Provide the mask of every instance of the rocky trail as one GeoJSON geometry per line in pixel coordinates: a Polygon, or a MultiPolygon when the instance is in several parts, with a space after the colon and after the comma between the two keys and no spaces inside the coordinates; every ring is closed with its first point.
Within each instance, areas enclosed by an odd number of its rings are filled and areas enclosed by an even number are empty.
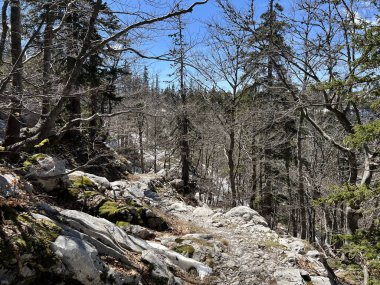
{"type": "Polygon", "coordinates": [[[34,186],[18,177],[8,169],[1,169],[1,208],[4,227],[1,233],[0,252],[0,276],[1,284],[35,284],[49,278],[51,284],[134,284],[138,285],[183,284],[258,285],[264,284],[291,285],[325,285],[332,284],[327,276],[327,272],[319,259],[319,252],[302,240],[279,234],[271,230],[262,216],[248,207],[240,206],[227,210],[212,208],[199,202],[197,207],[186,204],[165,172],[154,174],[132,174],[128,179],[111,182],[104,177],[78,171],[68,172],[60,161],[48,156],[42,156],[30,161],[29,176],[34,177],[33,184],[49,194],[36,195],[34,186]],[[64,183],[68,186],[56,193],[53,189],[64,183]],[[30,280],[21,283],[16,280],[30,280]]]}
{"type": "Polygon", "coordinates": [[[257,284],[278,284],[289,285],[308,284],[323,285],[331,284],[323,264],[318,260],[320,253],[312,248],[307,242],[288,236],[280,236],[269,228],[266,221],[255,211],[245,206],[239,206],[227,211],[220,209],[211,209],[207,205],[196,207],[191,206],[173,199],[175,193],[169,191],[160,202],[162,207],[169,213],[180,220],[195,225],[202,234],[198,235],[207,240],[213,240],[217,245],[220,241],[223,246],[215,248],[213,259],[213,272],[210,284],[252,285],[257,284]]]}

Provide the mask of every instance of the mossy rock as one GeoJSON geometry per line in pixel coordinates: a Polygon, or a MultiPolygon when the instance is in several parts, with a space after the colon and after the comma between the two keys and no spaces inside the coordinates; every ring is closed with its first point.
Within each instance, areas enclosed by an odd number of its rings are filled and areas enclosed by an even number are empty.
{"type": "Polygon", "coordinates": [[[25,168],[27,168],[37,163],[37,161],[45,158],[49,156],[48,155],[40,153],[36,154],[35,154],[29,157],[28,158],[28,159],[23,162],[24,169],[25,168]]]}
{"type": "Polygon", "coordinates": [[[85,176],[70,176],[69,178],[70,184],[68,188],[67,187],[68,192],[68,196],[69,200],[76,200],[80,198],[83,193],[84,198],[89,198],[94,196],[98,193],[94,190],[96,189],[96,185],[92,182],[92,180],[85,176]]]}
{"type": "Polygon", "coordinates": [[[106,201],[99,209],[99,215],[104,218],[113,222],[119,222],[123,221],[126,222],[130,222],[132,221],[134,217],[132,216],[131,209],[127,206],[119,205],[118,203],[111,201],[106,201]]]}
{"type": "Polygon", "coordinates": [[[123,221],[117,221],[116,224],[116,226],[121,227],[126,227],[130,225],[130,223],[123,221]]]}
{"type": "MultiPolygon", "coordinates": [[[[48,220],[36,219],[28,213],[24,212],[9,216],[5,221],[4,225],[0,225],[5,229],[6,237],[1,235],[0,242],[0,262],[1,266],[18,275],[18,262],[22,266],[27,266],[33,272],[32,276],[28,277],[30,280],[26,284],[37,284],[35,280],[42,280],[48,275],[52,274],[51,269],[60,261],[51,249],[51,243],[55,241],[60,234],[62,230],[58,225],[48,220]]],[[[16,279],[23,278],[22,276],[16,276],[16,279]]]]}
{"type": "Polygon", "coordinates": [[[190,245],[186,244],[182,245],[180,245],[174,248],[173,250],[185,256],[192,257],[195,251],[194,247],[190,245]]]}

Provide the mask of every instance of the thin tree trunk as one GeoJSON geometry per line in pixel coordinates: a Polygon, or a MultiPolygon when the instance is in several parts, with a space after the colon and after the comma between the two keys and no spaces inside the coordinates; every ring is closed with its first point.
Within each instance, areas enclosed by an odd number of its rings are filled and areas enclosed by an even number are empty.
{"type": "Polygon", "coordinates": [[[141,173],[145,173],[144,156],[143,137],[144,118],[144,115],[142,114],[138,114],[138,119],[137,117],[138,123],[138,127],[139,145],[139,151],[140,161],[141,173]]]}
{"type": "Polygon", "coordinates": [[[11,51],[12,63],[15,68],[12,77],[12,87],[11,110],[8,118],[4,143],[4,145],[8,146],[13,144],[17,142],[20,138],[21,122],[21,117],[22,105],[21,98],[23,90],[22,81],[22,75],[23,69],[22,62],[19,58],[22,52],[21,37],[22,32],[21,19],[21,8],[19,0],[11,0],[10,4],[11,8],[10,20],[11,22],[11,51]]]}
{"type": "Polygon", "coordinates": [[[7,35],[8,31],[7,16],[7,11],[9,3],[9,0],[4,0],[3,2],[1,16],[2,14],[2,30],[0,42],[0,62],[2,63],[3,61],[3,57],[7,35]]]}
{"type": "Polygon", "coordinates": [[[301,132],[304,118],[303,113],[304,112],[301,112],[299,121],[299,125],[297,133],[297,156],[298,178],[298,190],[299,202],[300,212],[301,226],[301,230],[300,234],[302,239],[306,239],[307,232],[307,228],[306,205],[306,199],[304,185],[303,169],[302,156],[302,136],[301,132]]]}
{"type": "Polygon", "coordinates": [[[43,60],[43,87],[42,112],[42,116],[46,116],[49,113],[50,109],[51,85],[52,87],[51,78],[51,70],[52,52],[53,34],[54,16],[51,10],[52,6],[48,5],[46,9],[46,25],[44,33],[43,60]]]}

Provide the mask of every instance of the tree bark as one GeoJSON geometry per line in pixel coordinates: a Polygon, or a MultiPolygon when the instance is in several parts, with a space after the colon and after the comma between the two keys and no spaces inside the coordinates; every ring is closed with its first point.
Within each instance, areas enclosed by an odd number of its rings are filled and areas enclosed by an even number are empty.
{"type": "Polygon", "coordinates": [[[21,36],[22,32],[21,17],[21,5],[19,0],[11,0],[10,4],[11,8],[11,13],[10,17],[11,25],[11,51],[12,63],[14,67],[14,71],[12,75],[12,87],[11,110],[8,118],[4,143],[5,146],[9,146],[19,141],[20,135],[21,125],[22,127],[21,118],[22,104],[21,100],[22,92],[23,92],[22,77],[23,68],[22,64],[22,60],[19,59],[22,53],[21,36]]]}
{"type": "Polygon", "coordinates": [[[302,157],[302,136],[301,132],[304,119],[303,112],[301,112],[300,116],[298,129],[297,134],[297,159],[298,181],[298,192],[299,200],[300,214],[301,230],[300,235],[302,239],[306,239],[307,233],[307,229],[306,204],[306,198],[304,184],[303,168],[302,157]]]}
{"type": "Polygon", "coordinates": [[[51,72],[52,50],[53,38],[54,12],[51,11],[53,5],[49,4],[46,8],[46,25],[44,33],[43,54],[43,89],[42,94],[43,92],[42,107],[42,116],[46,116],[49,113],[50,109],[51,85],[52,87],[51,78],[51,72]]]}
{"type": "Polygon", "coordinates": [[[9,3],[9,0],[4,0],[3,2],[1,16],[2,14],[2,30],[0,42],[0,63],[4,62],[3,61],[3,57],[7,35],[8,31],[7,16],[7,11],[9,3]]]}

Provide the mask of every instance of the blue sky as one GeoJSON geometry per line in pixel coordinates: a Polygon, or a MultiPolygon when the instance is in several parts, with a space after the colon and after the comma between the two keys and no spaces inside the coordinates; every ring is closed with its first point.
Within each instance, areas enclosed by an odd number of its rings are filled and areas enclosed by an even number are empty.
{"type": "MultiPolygon", "coordinates": [[[[205,48],[204,43],[207,38],[207,32],[206,23],[221,16],[220,11],[214,0],[209,0],[208,3],[195,7],[192,13],[184,16],[184,20],[186,24],[185,35],[185,40],[191,45],[195,45],[195,49],[200,49],[205,48]]],[[[147,55],[159,55],[167,53],[172,46],[172,39],[168,36],[175,31],[168,29],[168,25],[158,25],[156,30],[152,33],[146,30],[147,35],[141,36],[137,35],[137,41],[133,45],[137,47],[147,55]]],[[[170,1],[157,1],[153,0],[141,1],[129,1],[135,3],[126,5],[126,1],[118,0],[110,0],[106,2],[111,3],[111,9],[119,11],[125,11],[142,10],[150,12],[152,14],[165,14],[170,8],[170,1]]],[[[169,75],[172,71],[170,63],[166,62],[150,60],[136,60],[133,67],[140,73],[141,73],[145,64],[148,67],[151,77],[155,77],[155,74],[158,74],[161,82],[161,87],[165,87],[165,82],[170,80],[169,75]]],[[[256,14],[259,16],[266,8],[268,0],[256,0],[255,3],[256,14]]],[[[248,6],[249,0],[232,0],[233,5],[238,8],[243,9],[248,6]]],[[[288,7],[291,0],[278,1],[285,7],[288,7]]],[[[189,0],[183,0],[183,7],[186,7],[194,1],[189,0]]]]}

